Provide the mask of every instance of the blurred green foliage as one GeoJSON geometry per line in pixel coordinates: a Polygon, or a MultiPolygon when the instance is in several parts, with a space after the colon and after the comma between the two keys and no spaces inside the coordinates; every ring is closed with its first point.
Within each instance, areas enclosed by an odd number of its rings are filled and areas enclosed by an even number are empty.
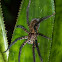
{"type": "Polygon", "coordinates": [[[55,20],[54,28],[53,35],[53,40],[52,45],[50,58],[50,62],[62,62],[62,4],[61,0],[55,0],[55,11],[56,9],[55,13],[56,11],[55,20]]]}
{"type": "Polygon", "coordinates": [[[8,48],[8,44],[7,39],[5,27],[3,19],[2,9],[1,6],[1,1],[0,4],[0,62],[7,62],[8,56],[8,52],[4,53],[3,52],[8,48]]]}

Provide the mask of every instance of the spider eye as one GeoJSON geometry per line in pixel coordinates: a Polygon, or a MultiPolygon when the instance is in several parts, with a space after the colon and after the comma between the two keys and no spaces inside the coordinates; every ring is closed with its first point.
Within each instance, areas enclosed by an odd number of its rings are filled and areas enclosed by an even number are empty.
{"type": "Polygon", "coordinates": [[[30,40],[29,41],[30,43],[30,40]]]}

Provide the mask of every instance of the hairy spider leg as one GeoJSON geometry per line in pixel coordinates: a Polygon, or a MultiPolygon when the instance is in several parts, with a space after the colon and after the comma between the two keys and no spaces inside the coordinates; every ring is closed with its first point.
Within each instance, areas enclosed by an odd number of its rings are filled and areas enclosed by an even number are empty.
{"type": "Polygon", "coordinates": [[[37,51],[40,59],[41,61],[42,62],[43,62],[40,52],[37,41],[36,39],[35,41],[36,45],[35,43],[37,51]]]}
{"type": "Polygon", "coordinates": [[[8,47],[7,50],[2,53],[4,53],[8,51],[13,44],[16,44],[14,43],[18,41],[17,40],[27,39],[29,37],[27,36],[23,36],[25,37],[20,37],[16,39],[15,38],[15,42],[14,40],[8,47]]]}
{"type": "Polygon", "coordinates": [[[29,9],[31,1],[32,0],[29,0],[29,3],[26,11],[27,13],[27,23],[29,27],[29,9]]]}
{"type": "Polygon", "coordinates": [[[54,12],[54,14],[44,17],[39,19],[39,21],[34,25],[36,26],[41,22],[53,16],[54,15],[56,14],[54,12]]]}
{"type": "Polygon", "coordinates": [[[20,62],[20,60],[21,50],[23,47],[27,42],[27,39],[20,47],[19,51],[18,62],[20,62]]]}
{"type": "Polygon", "coordinates": [[[29,32],[25,27],[21,25],[17,25],[16,27],[18,28],[22,28],[25,32],[29,34],[29,32]]]}
{"type": "Polygon", "coordinates": [[[33,49],[32,47],[33,51],[33,62],[37,62],[35,60],[35,46],[33,41],[33,49]]]}
{"type": "Polygon", "coordinates": [[[47,39],[52,40],[52,39],[48,37],[41,33],[37,33],[37,35],[39,35],[47,39]]]}

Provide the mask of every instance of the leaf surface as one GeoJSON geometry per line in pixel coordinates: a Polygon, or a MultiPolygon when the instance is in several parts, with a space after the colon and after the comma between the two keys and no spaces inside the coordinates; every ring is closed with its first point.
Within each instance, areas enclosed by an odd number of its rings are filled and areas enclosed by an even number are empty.
{"type": "MultiPolygon", "coordinates": [[[[51,15],[54,13],[55,13],[54,10],[54,1],[52,0],[31,0],[31,2],[29,10],[29,19],[30,23],[34,18],[40,18],[51,15]]],[[[23,25],[28,31],[29,29],[29,28],[27,24],[26,14],[26,10],[28,5],[29,0],[22,0],[22,3],[20,7],[20,12],[19,10],[17,21],[13,34],[12,39],[12,43],[16,38],[20,37],[28,35],[28,34],[21,29],[20,28],[16,28],[17,25],[23,25]]],[[[47,39],[40,36],[38,36],[37,40],[38,38],[39,47],[43,61],[44,62],[48,62],[49,60],[51,46],[51,42],[53,41],[47,39]]],[[[40,24],[38,31],[38,32],[42,33],[47,36],[51,38],[52,38],[52,34],[54,21],[54,17],[55,16],[51,17],[46,20],[45,20],[41,23],[40,24]]],[[[22,49],[20,58],[20,62],[33,62],[33,56],[32,49],[32,45],[28,44],[26,44],[22,49]]],[[[18,62],[18,59],[19,49],[21,45],[25,40],[19,40],[10,48],[9,61],[10,62],[18,62]]],[[[40,62],[40,61],[36,48],[35,50],[36,62],[40,62]]]]}

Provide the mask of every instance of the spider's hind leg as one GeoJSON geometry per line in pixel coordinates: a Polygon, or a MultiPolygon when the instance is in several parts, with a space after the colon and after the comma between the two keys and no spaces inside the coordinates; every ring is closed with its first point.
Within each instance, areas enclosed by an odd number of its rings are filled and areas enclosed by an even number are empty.
{"type": "Polygon", "coordinates": [[[35,46],[33,41],[33,62],[37,62],[35,60],[35,46]]]}
{"type": "Polygon", "coordinates": [[[21,52],[22,47],[27,43],[27,39],[20,47],[19,51],[18,62],[20,62],[20,58],[21,52]]]}
{"type": "Polygon", "coordinates": [[[7,50],[2,53],[4,53],[8,51],[12,45],[16,43],[18,39],[19,40],[26,39],[29,37],[27,36],[23,36],[25,37],[20,37],[16,39],[15,38],[15,42],[14,40],[8,47],[7,50]]]}
{"type": "Polygon", "coordinates": [[[35,40],[37,50],[39,57],[41,61],[42,62],[43,62],[40,52],[38,45],[37,40],[35,40]]]}

